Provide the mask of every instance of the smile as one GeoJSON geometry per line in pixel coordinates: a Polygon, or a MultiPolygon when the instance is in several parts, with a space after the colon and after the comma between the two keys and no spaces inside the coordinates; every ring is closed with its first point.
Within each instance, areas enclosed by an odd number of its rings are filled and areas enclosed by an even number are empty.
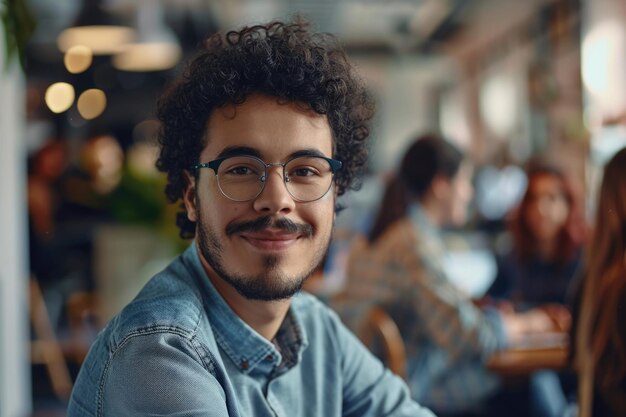
{"type": "Polygon", "coordinates": [[[262,251],[280,251],[288,249],[299,239],[300,235],[291,233],[275,233],[266,231],[266,232],[245,233],[240,235],[245,241],[256,249],[262,251]]]}

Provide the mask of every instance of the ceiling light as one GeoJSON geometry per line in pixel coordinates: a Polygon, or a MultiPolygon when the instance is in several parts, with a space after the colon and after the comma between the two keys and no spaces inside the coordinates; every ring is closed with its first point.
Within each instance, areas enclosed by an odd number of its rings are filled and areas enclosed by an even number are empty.
{"type": "Polygon", "coordinates": [[[155,0],[143,0],[137,10],[137,42],[125,45],[120,52],[116,53],[113,58],[113,65],[118,69],[128,71],[155,71],[164,70],[174,67],[180,59],[182,54],[181,48],[175,35],[164,23],[162,3],[155,0]]]}
{"type": "Polygon", "coordinates": [[[113,64],[117,69],[129,71],[152,71],[165,70],[174,67],[180,59],[181,55],[180,47],[170,43],[163,42],[159,43],[131,44],[125,47],[123,52],[116,54],[113,58],[113,64]]]}
{"type": "Polygon", "coordinates": [[[81,45],[89,47],[94,55],[105,55],[119,52],[124,45],[133,41],[135,37],[135,33],[133,29],[127,26],[122,25],[119,20],[114,17],[101,7],[100,1],[92,0],[83,1],[83,7],[75,24],[71,27],[61,32],[57,40],[57,45],[62,52],[67,52],[72,46],[81,45]]]}
{"type": "Polygon", "coordinates": [[[134,32],[131,28],[108,26],[81,26],[67,29],[62,32],[57,40],[58,46],[61,51],[66,52],[72,47],[78,45],[84,45],[91,49],[94,55],[104,55],[116,53],[121,50],[124,45],[130,42],[134,39],[134,32]]]}

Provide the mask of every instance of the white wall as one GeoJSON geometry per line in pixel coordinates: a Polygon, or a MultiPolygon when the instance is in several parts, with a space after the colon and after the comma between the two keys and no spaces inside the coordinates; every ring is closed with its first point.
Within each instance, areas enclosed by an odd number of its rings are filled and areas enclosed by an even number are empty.
{"type": "Polygon", "coordinates": [[[430,60],[414,57],[365,57],[355,56],[352,60],[376,98],[376,115],[373,121],[372,140],[369,165],[374,172],[383,172],[396,169],[399,160],[416,135],[438,131],[438,121],[435,91],[442,82],[450,78],[449,71],[442,60],[430,60]]]}
{"type": "Polygon", "coordinates": [[[27,291],[28,277],[26,255],[27,251],[26,212],[26,165],[24,136],[25,118],[25,96],[24,79],[16,60],[6,65],[4,31],[0,21],[0,228],[0,417],[22,417],[30,414],[32,406],[30,384],[28,337],[28,316],[27,291]]]}

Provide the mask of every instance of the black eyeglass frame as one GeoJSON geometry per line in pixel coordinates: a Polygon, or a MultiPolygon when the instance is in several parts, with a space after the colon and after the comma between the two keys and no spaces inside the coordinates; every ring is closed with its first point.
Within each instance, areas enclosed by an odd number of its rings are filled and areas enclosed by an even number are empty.
{"type": "MultiPolygon", "coordinates": [[[[286,166],[295,159],[311,157],[323,159],[328,162],[333,176],[342,168],[344,162],[319,155],[301,155],[295,156],[283,163],[279,162],[272,163],[268,163],[257,157],[252,155],[232,155],[213,160],[208,162],[197,164],[190,167],[191,170],[197,170],[203,168],[209,168],[213,170],[218,180],[218,187],[223,195],[230,200],[238,202],[245,202],[255,200],[263,191],[266,183],[267,171],[269,167],[276,166],[282,166],[283,183],[289,182],[289,178],[286,174],[285,170],[286,166]],[[242,156],[257,160],[264,165],[265,170],[264,174],[260,179],[263,185],[255,196],[249,199],[243,200],[236,200],[227,195],[222,189],[219,180],[218,170],[220,166],[225,160],[236,157],[242,157],[242,156]]],[[[286,186],[288,192],[295,201],[302,202],[311,202],[319,200],[327,194],[331,187],[333,181],[331,180],[329,187],[320,197],[310,200],[303,200],[295,197],[286,186]]]]}

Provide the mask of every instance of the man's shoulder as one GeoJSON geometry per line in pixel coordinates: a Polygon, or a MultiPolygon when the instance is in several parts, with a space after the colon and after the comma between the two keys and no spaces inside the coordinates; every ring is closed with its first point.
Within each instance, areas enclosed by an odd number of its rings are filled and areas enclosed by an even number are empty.
{"type": "Polygon", "coordinates": [[[144,332],[173,332],[185,337],[190,337],[195,333],[202,318],[205,314],[200,289],[194,282],[193,277],[185,276],[185,272],[177,271],[169,267],[153,277],[140,292],[109,324],[109,331],[112,338],[120,341],[127,336],[144,332]]]}
{"type": "Polygon", "coordinates": [[[132,365],[137,365],[143,372],[159,370],[159,366],[150,369],[149,364],[157,363],[159,359],[177,360],[192,366],[200,366],[204,369],[210,369],[209,351],[215,346],[215,340],[212,334],[202,299],[201,290],[193,271],[175,260],[168,268],[153,277],[133,300],[109,322],[93,344],[80,372],[72,398],[70,415],[77,415],[79,409],[87,410],[94,415],[99,396],[103,395],[104,379],[120,378],[129,373],[123,369],[132,369],[132,365]],[[146,355],[151,355],[154,360],[148,361],[146,355]]]}

